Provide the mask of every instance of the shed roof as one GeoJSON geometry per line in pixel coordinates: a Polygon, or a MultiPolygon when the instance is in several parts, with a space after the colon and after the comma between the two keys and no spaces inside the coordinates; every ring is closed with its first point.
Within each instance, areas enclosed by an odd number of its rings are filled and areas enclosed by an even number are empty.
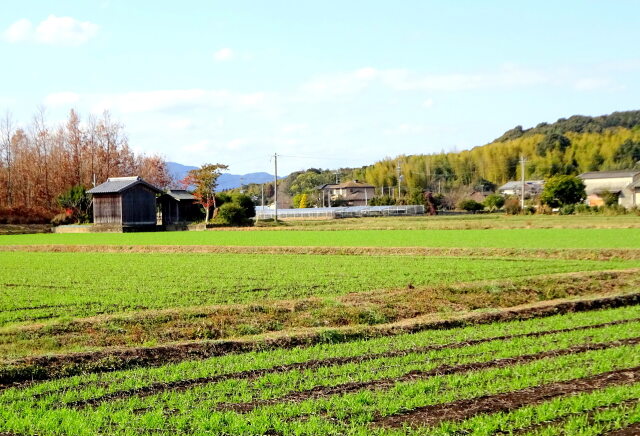
{"type": "Polygon", "coordinates": [[[597,171],[587,172],[579,175],[580,178],[585,179],[594,179],[617,178],[634,177],[640,174],[640,170],[626,169],[628,170],[597,171]]]}
{"type": "Polygon", "coordinates": [[[173,198],[178,201],[187,201],[194,200],[197,198],[196,197],[186,190],[170,190],[165,194],[173,198]]]}
{"type": "Polygon", "coordinates": [[[143,185],[157,193],[162,193],[162,191],[153,185],[145,181],[140,176],[133,176],[131,177],[114,177],[110,178],[105,182],[87,191],[90,194],[98,194],[119,193],[127,190],[139,184],[143,185]]]}

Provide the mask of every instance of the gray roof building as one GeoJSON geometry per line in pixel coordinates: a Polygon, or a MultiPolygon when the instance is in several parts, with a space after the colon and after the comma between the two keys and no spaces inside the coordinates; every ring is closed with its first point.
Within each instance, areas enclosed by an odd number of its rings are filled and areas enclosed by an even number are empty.
{"type": "Polygon", "coordinates": [[[133,176],[129,177],[112,177],[107,179],[107,181],[87,191],[90,194],[97,194],[120,193],[136,185],[141,184],[158,193],[162,193],[162,191],[153,185],[145,181],[140,176],[133,176]]]}

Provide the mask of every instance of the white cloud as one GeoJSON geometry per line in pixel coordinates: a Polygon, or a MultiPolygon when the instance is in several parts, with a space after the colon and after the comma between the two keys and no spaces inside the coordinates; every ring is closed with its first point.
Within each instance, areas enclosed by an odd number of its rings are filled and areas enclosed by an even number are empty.
{"type": "Polygon", "coordinates": [[[59,45],[76,46],[85,43],[96,35],[99,29],[97,24],[87,21],[80,21],[70,17],[58,17],[54,15],[50,15],[36,26],[26,19],[22,19],[15,22],[6,29],[4,33],[4,39],[9,42],[15,43],[20,42],[31,42],[49,45],[59,45]]]}
{"type": "Polygon", "coordinates": [[[223,48],[215,52],[213,56],[216,61],[226,61],[230,60],[235,56],[234,51],[230,48],[223,48]]]}
{"type": "Polygon", "coordinates": [[[44,100],[44,104],[48,106],[58,107],[61,106],[70,106],[76,104],[80,99],[80,95],[76,93],[72,92],[60,92],[49,94],[44,100]]]}
{"type": "Polygon", "coordinates": [[[163,90],[135,92],[97,96],[98,101],[93,107],[92,112],[100,112],[106,109],[118,110],[124,113],[133,113],[168,110],[204,108],[224,108],[238,110],[259,109],[267,104],[267,94],[259,92],[243,94],[235,93],[225,90],[185,89],[183,90],[163,90]]]}
{"type": "MultiPolygon", "coordinates": [[[[370,87],[381,86],[397,91],[453,92],[492,89],[504,89],[532,87],[542,85],[563,87],[567,86],[582,90],[588,90],[610,86],[610,80],[600,77],[582,78],[577,70],[554,70],[530,69],[511,64],[506,64],[494,71],[470,73],[422,74],[414,71],[403,69],[388,69],[384,70],[367,67],[348,72],[314,77],[300,87],[300,100],[323,100],[356,94],[370,87]]],[[[434,102],[430,99],[425,102],[424,107],[430,107],[434,102]]]]}
{"type": "Polygon", "coordinates": [[[5,40],[12,43],[24,41],[28,40],[32,37],[33,33],[33,25],[28,19],[22,19],[15,22],[8,27],[5,31],[3,35],[5,40]]]}

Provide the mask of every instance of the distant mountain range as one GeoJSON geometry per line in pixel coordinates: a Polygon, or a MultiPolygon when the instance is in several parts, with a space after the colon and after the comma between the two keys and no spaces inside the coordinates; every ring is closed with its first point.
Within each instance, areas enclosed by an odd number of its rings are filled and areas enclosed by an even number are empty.
{"type": "MultiPolygon", "coordinates": [[[[253,183],[260,184],[273,181],[274,176],[265,172],[258,172],[241,175],[222,173],[218,180],[218,190],[220,191],[237,188],[241,186],[253,183]]],[[[190,170],[199,168],[194,166],[188,166],[173,162],[167,162],[167,166],[170,174],[176,180],[180,180],[184,178],[190,170]]]]}

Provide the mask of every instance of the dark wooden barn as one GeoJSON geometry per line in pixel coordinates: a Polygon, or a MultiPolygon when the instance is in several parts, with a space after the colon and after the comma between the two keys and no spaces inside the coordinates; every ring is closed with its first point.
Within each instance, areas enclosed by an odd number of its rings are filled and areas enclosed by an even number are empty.
{"type": "Polygon", "coordinates": [[[203,219],[203,214],[200,209],[200,206],[196,203],[196,199],[192,194],[185,190],[169,190],[168,192],[159,197],[162,213],[162,224],[166,225],[183,224],[203,219]]]}
{"type": "Polygon", "coordinates": [[[156,195],[163,193],[160,189],[146,182],[141,177],[120,177],[110,178],[104,183],[95,187],[87,192],[93,196],[93,214],[94,224],[120,226],[124,228],[135,228],[155,226],[157,221],[156,206],[156,195]]]}

